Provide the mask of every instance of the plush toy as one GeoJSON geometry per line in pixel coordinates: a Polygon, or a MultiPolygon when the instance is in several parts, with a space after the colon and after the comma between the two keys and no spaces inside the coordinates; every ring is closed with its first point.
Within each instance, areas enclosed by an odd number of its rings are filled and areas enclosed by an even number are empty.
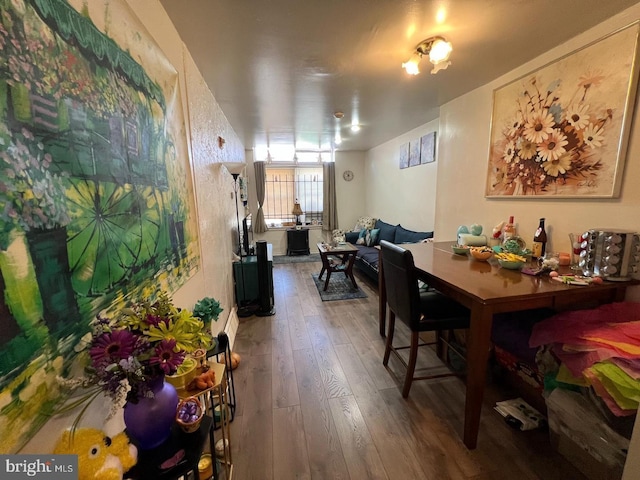
{"type": "Polygon", "coordinates": [[[103,431],[91,428],[82,428],[77,430],[72,434],[70,430],[65,430],[56,444],[53,454],[78,454],[78,480],[122,480],[123,474],[137,463],[137,448],[131,444],[126,434],[122,432],[112,437],[107,436],[103,431]]]}

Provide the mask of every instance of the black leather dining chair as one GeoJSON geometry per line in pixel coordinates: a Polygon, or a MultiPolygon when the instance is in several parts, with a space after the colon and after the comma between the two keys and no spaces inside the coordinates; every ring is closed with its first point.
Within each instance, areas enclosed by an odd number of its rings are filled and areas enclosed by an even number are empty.
{"type": "Polygon", "coordinates": [[[414,376],[419,346],[432,345],[436,342],[420,343],[420,332],[436,331],[437,342],[444,342],[451,348],[456,350],[444,340],[442,333],[448,330],[469,328],[470,314],[468,309],[453,300],[434,290],[421,292],[418,285],[418,278],[411,252],[399,246],[386,241],[380,241],[382,257],[384,281],[386,286],[387,301],[390,313],[383,365],[387,366],[392,351],[406,367],[406,374],[401,396],[407,398],[413,381],[457,375],[453,373],[421,376],[414,376]],[[396,316],[400,318],[411,330],[411,344],[404,346],[393,346],[396,316]],[[397,350],[410,348],[408,364],[397,350]]]}

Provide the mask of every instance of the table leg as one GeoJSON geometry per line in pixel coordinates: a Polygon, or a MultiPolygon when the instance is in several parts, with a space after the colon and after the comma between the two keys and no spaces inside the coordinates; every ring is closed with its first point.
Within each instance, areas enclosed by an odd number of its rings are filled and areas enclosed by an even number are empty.
{"type": "Polygon", "coordinates": [[[353,268],[355,261],[355,252],[353,253],[348,255],[348,264],[346,270],[347,275],[351,280],[354,287],[356,290],[358,287],[355,278],[353,274],[353,268]]]}
{"type": "Polygon", "coordinates": [[[474,304],[471,309],[471,316],[467,357],[467,376],[465,410],[463,440],[468,449],[476,449],[482,405],[490,347],[490,338],[493,314],[490,308],[481,304],[474,304]]]}
{"type": "Polygon", "coordinates": [[[386,286],[384,281],[384,277],[382,265],[382,255],[381,250],[379,250],[378,267],[378,278],[379,300],[379,330],[380,336],[385,337],[386,317],[386,286]]]}
{"type": "Polygon", "coordinates": [[[328,287],[329,282],[332,271],[330,268],[328,269],[327,270],[327,275],[324,287],[324,291],[326,291],[328,287]]]}

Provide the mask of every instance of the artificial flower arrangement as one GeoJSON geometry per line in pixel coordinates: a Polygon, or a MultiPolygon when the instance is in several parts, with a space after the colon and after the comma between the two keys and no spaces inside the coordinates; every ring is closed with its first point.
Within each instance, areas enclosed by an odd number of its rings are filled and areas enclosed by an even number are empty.
{"type": "Polygon", "coordinates": [[[167,292],[161,292],[155,302],[145,301],[133,304],[128,308],[122,310],[122,315],[115,320],[98,316],[94,324],[93,337],[89,351],[93,374],[97,382],[109,396],[115,399],[121,398],[125,388],[130,387],[126,396],[127,401],[135,402],[140,396],[151,396],[147,382],[150,378],[161,374],[170,375],[175,373],[187,354],[211,342],[211,334],[205,330],[203,321],[192,314],[189,310],[175,308],[167,292]]]}
{"type": "Polygon", "coordinates": [[[90,402],[103,392],[114,400],[112,414],[126,402],[136,403],[141,397],[153,397],[149,381],[161,375],[174,375],[187,355],[204,345],[211,345],[212,338],[203,321],[188,310],[175,308],[169,295],[162,290],[155,301],[143,301],[134,303],[123,309],[116,318],[108,318],[99,314],[92,323],[92,336],[89,346],[90,365],[86,369],[88,376],[82,379],[60,380],[63,385],[72,389],[81,386],[90,388],[82,397],[65,405],[58,413],[68,411],[85,404],[73,425],[78,423],[90,402]]]}

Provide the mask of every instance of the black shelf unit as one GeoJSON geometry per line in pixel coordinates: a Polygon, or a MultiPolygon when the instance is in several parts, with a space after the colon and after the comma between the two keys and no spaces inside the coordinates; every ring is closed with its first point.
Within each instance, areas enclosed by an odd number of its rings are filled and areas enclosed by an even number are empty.
{"type": "MultiPolygon", "coordinates": [[[[233,421],[235,416],[236,404],[236,399],[235,388],[233,378],[233,372],[231,360],[231,353],[230,344],[228,338],[225,333],[224,340],[221,341],[219,336],[215,347],[207,351],[207,358],[215,357],[215,361],[219,363],[220,355],[224,354],[225,374],[227,382],[227,387],[228,391],[227,396],[227,406],[229,407],[231,415],[229,421],[233,421]]],[[[217,428],[214,412],[212,414],[214,425],[214,429],[217,428]]],[[[221,416],[225,413],[221,411],[221,416]]]]}

